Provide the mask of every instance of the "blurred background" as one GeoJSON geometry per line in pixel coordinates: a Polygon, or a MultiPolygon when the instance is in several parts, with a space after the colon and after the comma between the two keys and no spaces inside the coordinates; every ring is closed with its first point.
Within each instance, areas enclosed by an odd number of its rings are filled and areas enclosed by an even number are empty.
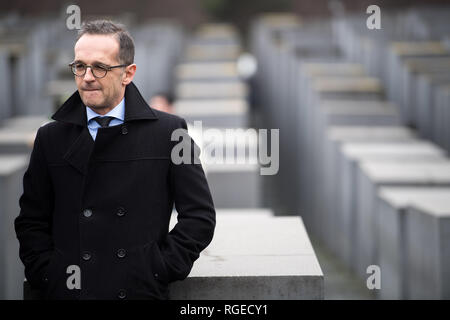
{"type": "Polygon", "coordinates": [[[450,0],[423,1],[289,0],[236,0],[92,1],[82,0],[64,3],[54,0],[30,1],[0,1],[0,299],[21,299],[23,274],[13,222],[19,212],[18,200],[22,192],[22,178],[27,166],[36,131],[77,88],[67,64],[73,60],[73,48],[77,30],[69,30],[67,7],[76,4],[81,10],[81,21],[106,18],[126,24],[135,42],[137,71],[134,82],[151,106],[180,115],[188,121],[194,139],[202,134],[192,123],[202,120],[203,129],[236,129],[230,139],[221,142],[220,149],[244,147],[247,158],[239,163],[225,164],[202,158],[216,207],[222,209],[251,210],[268,209],[273,216],[301,216],[324,277],[324,299],[450,299],[450,162],[448,156],[450,149],[450,0]],[[246,137],[248,129],[279,129],[279,169],[276,175],[261,175],[260,166],[252,150],[260,151],[258,140],[246,137]],[[368,266],[378,266],[381,271],[381,287],[371,291],[367,286],[368,266]],[[378,17],[376,11],[365,12],[373,3],[380,9],[378,17]]]}

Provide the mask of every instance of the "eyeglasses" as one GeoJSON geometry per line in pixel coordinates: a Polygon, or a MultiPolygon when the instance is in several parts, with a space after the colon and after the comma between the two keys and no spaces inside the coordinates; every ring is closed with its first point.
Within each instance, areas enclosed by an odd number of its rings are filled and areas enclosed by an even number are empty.
{"type": "Polygon", "coordinates": [[[103,78],[106,76],[107,72],[115,68],[125,67],[129,65],[125,64],[124,64],[113,66],[109,66],[97,64],[91,65],[87,65],[83,63],[78,62],[74,62],[69,64],[71,71],[75,76],[82,77],[86,74],[87,68],[91,68],[92,75],[96,78],[103,78]]]}

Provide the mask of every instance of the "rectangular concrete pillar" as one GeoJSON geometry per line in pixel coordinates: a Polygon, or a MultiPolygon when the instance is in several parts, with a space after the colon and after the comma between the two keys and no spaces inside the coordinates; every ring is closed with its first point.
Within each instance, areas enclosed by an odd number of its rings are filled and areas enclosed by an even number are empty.
{"type": "Polygon", "coordinates": [[[14,226],[14,219],[19,215],[19,198],[22,192],[22,180],[28,161],[28,157],[24,155],[0,155],[0,258],[0,299],[22,299],[22,285],[24,278],[24,271],[23,266],[19,258],[19,244],[16,237],[14,226]]]}
{"type": "Polygon", "coordinates": [[[4,80],[0,82],[0,95],[3,99],[0,99],[0,123],[5,119],[12,116],[11,103],[12,105],[12,96],[10,87],[11,85],[10,81],[6,81],[11,73],[10,66],[10,56],[8,50],[0,46],[0,74],[3,74],[4,80]]]}
{"type": "Polygon", "coordinates": [[[407,263],[409,267],[408,274],[408,297],[412,299],[450,299],[450,248],[449,244],[450,224],[450,206],[448,193],[444,195],[437,195],[428,201],[424,201],[420,203],[415,203],[408,211],[406,221],[406,240],[408,244],[407,253],[407,263]]]}
{"type": "Polygon", "coordinates": [[[260,166],[256,163],[249,163],[243,160],[243,164],[236,163],[234,164],[203,164],[213,199],[215,207],[220,208],[253,208],[262,206],[261,189],[262,188],[261,181],[260,166]]]}
{"type": "Polygon", "coordinates": [[[249,111],[249,107],[247,101],[243,99],[179,99],[174,104],[175,112],[192,124],[196,121],[202,121],[202,126],[207,127],[230,128],[240,128],[247,127],[249,123],[248,115],[249,111]]]}
{"type": "Polygon", "coordinates": [[[180,81],[203,81],[201,80],[217,81],[221,80],[234,81],[238,80],[239,76],[236,62],[213,62],[211,63],[206,62],[202,63],[187,63],[181,64],[176,67],[176,78],[180,81]]]}
{"type": "Polygon", "coordinates": [[[435,124],[436,116],[435,117],[437,105],[435,92],[436,88],[446,84],[450,84],[450,70],[448,73],[430,74],[425,74],[418,77],[416,86],[417,98],[416,102],[417,118],[417,127],[421,134],[426,138],[436,141],[435,133],[436,123],[435,124]]]}
{"type": "Polygon", "coordinates": [[[271,217],[248,214],[237,209],[235,215],[225,215],[217,214],[217,224],[213,240],[195,263],[192,271],[185,281],[173,283],[171,287],[171,299],[185,299],[189,300],[202,299],[232,300],[299,299],[323,299],[324,295],[323,274],[301,219],[297,217],[271,217]]]}
{"type": "Polygon", "coordinates": [[[178,83],[176,87],[176,95],[178,99],[245,99],[248,95],[248,89],[244,82],[238,81],[218,81],[214,82],[206,81],[184,81],[178,83]]]}
{"type": "Polygon", "coordinates": [[[342,144],[341,149],[341,154],[337,163],[339,165],[334,167],[336,171],[334,177],[329,182],[333,189],[331,197],[335,201],[327,203],[328,212],[331,216],[330,218],[334,227],[334,233],[330,233],[329,236],[335,236],[331,239],[338,247],[335,251],[348,267],[355,264],[356,255],[354,243],[357,241],[357,234],[356,229],[358,224],[357,220],[358,218],[356,207],[358,190],[356,190],[357,186],[357,177],[359,165],[368,161],[381,163],[386,162],[415,163],[435,161],[439,162],[446,161],[445,151],[426,141],[414,140],[400,142],[383,142],[349,143],[342,144]]]}
{"type": "MultiPolygon", "coordinates": [[[[341,143],[348,142],[367,142],[408,141],[412,139],[416,139],[415,133],[411,130],[405,127],[389,126],[375,126],[371,127],[365,126],[332,126],[328,129],[326,141],[328,145],[325,149],[327,150],[325,158],[327,162],[327,167],[332,168],[331,171],[336,172],[339,170],[337,164],[339,160],[340,150],[341,143]]],[[[303,217],[308,228],[312,228],[315,218],[311,212],[305,211],[303,213],[303,217]]],[[[330,182],[330,184],[334,185],[337,191],[339,188],[339,179],[337,178],[330,182]]],[[[306,189],[300,189],[300,195],[301,201],[305,201],[304,198],[306,195],[306,189]]],[[[303,185],[309,186],[303,181],[303,185]]],[[[299,162],[304,164],[304,162],[299,162]]]]}
{"type": "Polygon", "coordinates": [[[376,213],[376,205],[378,188],[382,186],[450,186],[450,161],[445,161],[437,160],[437,161],[426,163],[406,163],[402,162],[398,163],[393,162],[389,163],[365,162],[361,164],[358,173],[357,183],[356,188],[357,192],[355,196],[357,200],[356,209],[357,207],[356,246],[356,262],[354,269],[361,277],[365,278],[366,274],[366,268],[370,265],[379,264],[378,255],[377,240],[379,236],[379,218],[376,213]]]}
{"type": "MultiPolygon", "coordinates": [[[[362,77],[358,76],[352,77],[343,77],[332,76],[328,77],[316,77],[309,84],[305,113],[303,114],[304,120],[304,146],[302,146],[302,152],[306,155],[303,160],[305,173],[305,177],[302,177],[305,182],[301,189],[304,203],[303,211],[314,216],[316,211],[314,201],[315,179],[314,175],[315,171],[316,159],[315,146],[316,148],[315,137],[316,119],[319,119],[318,114],[318,109],[323,100],[343,100],[347,101],[354,100],[360,101],[377,100],[382,100],[382,90],[381,85],[377,79],[369,77],[362,77]]],[[[317,232],[317,228],[313,232],[317,232]]]]}
{"type": "MultiPolygon", "coordinates": [[[[407,252],[417,257],[421,255],[420,249],[413,245],[407,239],[406,221],[408,218],[408,211],[411,207],[432,201],[434,202],[444,198],[450,199],[450,188],[444,188],[436,187],[432,188],[426,187],[382,187],[379,191],[379,198],[377,207],[377,211],[380,219],[380,235],[378,239],[379,257],[379,264],[381,271],[381,281],[380,298],[385,299],[409,299],[408,288],[411,284],[409,275],[411,266],[407,260],[407,252]]],[[[413,230],[413,238],[418,234],[422,234],[426,226],[424,225],[417,230],[413,230]]],[[[429,263],[436,263],[430,259],[429,263]]],[[[431,249],[428,245],[426,250],[431,249]]],[[[413,282],[418,281],[415,278],[413,282]]]]}
{"type": "Polygon", "coordinates": [[[48,118],[37,116],[23,116],[21,117],[8,118],[0,129],[0,154],[7,154],[20,153],[27,154],[31,152],[37,130],[40,126],[48,122],[48,118]]]}
{"type": "Polygon", "coordinates": [[[450,72],[450,55],[447,57],[435,57],[413,58],[405,59],[404,63],[401,68],[401,78],[399,79],[401,83],[400,91],[400,100],[399,104],[402,109],[402,114],[408,114],[412,124],[416,126],[418,125],[419,121],[427,120],[433,113],[433,105],[428,101],[422,107],[418,103],[420,100],[419,96],[420,92],[417,86],[418,76],[423,75],[434,76],[450,72]],[[419,110],[423,107],[426,110],[419,110]],[[424,119],[420,118],[425,115],[424,119]]]}
{"type": "Polygon", "coordinates": [[[440,145],[450,152],[450,130],[447,119],[449,119],[450,115],[450,85],[446,84],[439,87],[435,90],[435,98],[436,104],[434,120],[434,133],[435,141],[440,145]]]}
{"type": "Polygon", "coordinates": [[[343,100],[341,101],[323,101],[315,110],[315,121],[313,129],[312,154],[312,174],[314,178],[314,182],[311,187],[314,193],[313,200],[313,212],[316,218],[316,228],[319,238],[333,250],[337,250],[333,234],[335,230],[334,225],[334,215],[329,215],[332,206],[330,198],[332,185],[329,183],[332,175],[333,164],[330,165],[326,147],[327,143],[326,131],[329,126],[336,125],[364,125],[371,126],[390,125],[394,126],[400,124],[400,118],[395,106],[391,104],[374,101],[351,101],[343,100]],[[329,202],[330,207],[326,208],[329,202]]]}
{"type": "Polygon", "coordinates": [[[406,124],[411,124],[414,118],[414,114],[408,111],[407,106],[402,104],[402,87],[404,83],[402,80],[402,67],[405,59],[411,58],[428,57],[434,57],[449,56],[448,51],[442,43],[438,41],[412,41],[410,42],[393,42],[388,49],[387,62],[388,66],[387,83],[386,85],[388,97],[390,100],[400,105],[402,114],[402,118],[406,124]]]}
{"type": "Polygon", "coordinates": [[[184,56],[184,62],[195,62],[206,61],[215,62],[232,61],[237,59],[241,51],[241,49],[239,45],[232,43],[212,43],[208,44],[192,44],[188,45],[185,51],[184,56]]]}

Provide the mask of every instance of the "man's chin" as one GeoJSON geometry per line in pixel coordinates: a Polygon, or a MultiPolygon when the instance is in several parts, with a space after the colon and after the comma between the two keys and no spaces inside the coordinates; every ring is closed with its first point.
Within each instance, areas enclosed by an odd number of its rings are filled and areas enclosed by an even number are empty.
{"type": "Polygon", "coordinates": [[[104,108],[104,104],[103,101],[96,100],[92,99],[82,99],[83,103],[87,106],[93,109],[97,109],[96,110],[104,108]]]}

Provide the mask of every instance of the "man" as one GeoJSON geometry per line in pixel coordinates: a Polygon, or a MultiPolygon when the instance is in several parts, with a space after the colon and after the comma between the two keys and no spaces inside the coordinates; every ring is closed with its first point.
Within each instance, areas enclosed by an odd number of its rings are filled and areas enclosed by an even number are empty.
{"type": "Polygon", "coordinates": [[[173,106],[174,98],[172,94],[163,92],[158,92],[152,96],[149,103],[152,108],[162,111],[167,113],[174,114],[174,108],[173,106]]]}
{"type": "MultiPolygon", "coordinates": [[[[171,159],[171,150],[178,143],[170,138],[174,130],[186,127],[186,122],[178,117],[154,110],[147,104],[132,81],[136,70],[133,41],[124,27],[108,21],[93,21],[83,25],[74,48],[75,60],[70,64],[78,89],[52,117],[56,121],[39,128],[29,166],[24,176],[24,192],[20,199],[20,214],[15,221],[15,227],[20,246],[20,257],[25,266],[25,275],[32,287],[40,289],[46,299],[168,299],[168,283],[186,278],[199,254],[211,241],[215,225],[215,212],[209,189],[201,165],[196,164],[193,151],[190,163],[175,164],[171,159]],[[169,234],[169,221],[174,204],[178,214],[178,222],[169,234]],[[81,278],[77,285],[77,271],[81,278]]],[[[189,147],[194,148],[193,142],[189,142],[189,147]]]]}

